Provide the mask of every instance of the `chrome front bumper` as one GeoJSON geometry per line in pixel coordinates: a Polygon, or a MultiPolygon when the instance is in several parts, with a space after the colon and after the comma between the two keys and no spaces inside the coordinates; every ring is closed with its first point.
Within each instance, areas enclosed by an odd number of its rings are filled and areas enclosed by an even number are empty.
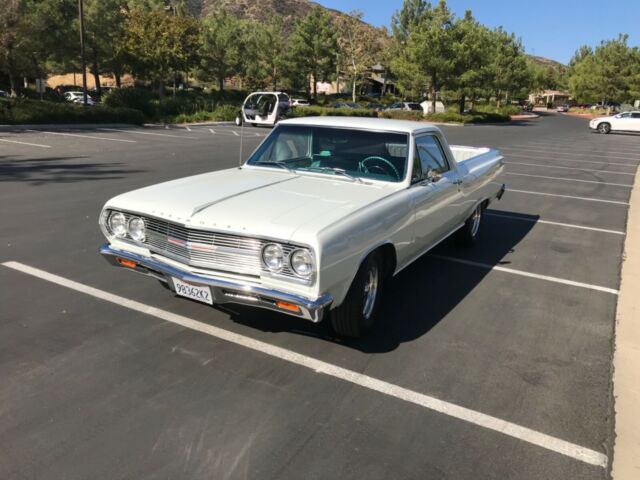
{"type": "Polygon", "coordinates": [[[112,265],[120,267],[155,278],[167,284],[170,289],[176,292],[171,277],[177,278],[189,284],[209,286],[214,304],[232,303],[253,306],[272,310],[305,319],[316,323],[322,320],[324,313],[333,301],[332,295],[326,294],[314,300],[298,295],[231,280],[196,274],[176,268],[153,258],[113,248],[109,244],[105,244],[100,247],[100,252],[107,261],[112,265]],[[278,302],[285,302],[290,307],[279,307],[278,302]],[[134,263],[136,265],[124,265],[122,261],[134,263]],[[293,311],[291,305],[297,306],[299,310],[293,311]]]}

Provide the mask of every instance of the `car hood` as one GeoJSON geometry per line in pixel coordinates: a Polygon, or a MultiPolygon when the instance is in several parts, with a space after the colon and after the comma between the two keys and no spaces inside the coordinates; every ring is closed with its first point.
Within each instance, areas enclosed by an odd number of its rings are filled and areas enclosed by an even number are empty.
{"type": "Polygon", "coordinates": [[[235,168],[175,180],[143,188],[120,195],[108,201],[104,208],[119,209],[163,219],[198,228],[207,228],[249,235],[310,243],[321,230],[360,209],[387,196],[402,187],[398,184],[372,183],[368,184],[322,175],[295,174],[260,168],[235,168]]]}

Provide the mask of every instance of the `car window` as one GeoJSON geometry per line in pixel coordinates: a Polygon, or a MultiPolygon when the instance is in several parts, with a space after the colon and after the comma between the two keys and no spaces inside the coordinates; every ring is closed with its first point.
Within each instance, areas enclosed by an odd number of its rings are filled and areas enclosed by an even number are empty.
{"type": "Polygon", "coordinates": [[[406,174],[408,135],[404,133],[371,131],[347,128],[337,128],[313,126],[281,125],[274,131],[248,161],[250,165],[262,165],[273,167],[273,162],[285,162],[286,166],[297,171],[309,171],[333,176],[343,174],[353,177],[367,178],[384,181],[399,182],[403,180],[406,174]]]}
{"type": "Polygon", "coordinates": [[[635,112],[631,114],[632,118],[640,119],[640,112],[635,112]]]}
{"type": "Polygon", "coordinates": [[[624,113],[620,114],[620,117],[623,118],[630,118],[630,113],[624,113]]]}
{"type": "Polygon", "coordinates": [[[437,173],[442,173],[449,170],[449,166],[442,148],[436,137],[432,135],[427,135],[416,138],[415,142],[416,152],[420,161],[420,165],[423,176],[430,170],[433,170],[437,173]]]}

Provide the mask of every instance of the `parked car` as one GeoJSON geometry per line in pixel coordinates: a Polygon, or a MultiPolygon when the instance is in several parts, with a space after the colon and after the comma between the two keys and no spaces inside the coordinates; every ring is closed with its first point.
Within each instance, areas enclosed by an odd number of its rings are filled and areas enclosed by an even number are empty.
{"type": "MultiPolygon", "coordinates": [[[[84,104],[84,97],[83,92],[79,91],[72,91],[64,93],[64,99],[70,102],[80,104],[84,104]]],[[[95,105],[95,101],[91,97],[90,95],[87,95],[87,105],[95,105]]]]}
{"type": "Polygon", "coordinates": [[[422,111],[422,108],[420,104],[415,102],[397,102],[399,103],[394,103],[389,106],[385,109],[388,111],[394,110],[413,111],[422,111]]]}
{"type": "Polygon", "coordinates": [[[559,112],[565,113],[569,111],[569,107],[568,104],[565,104],[557,106],[556,111],[559,112]]]}
{"type": "Polygon", "coordinates": [[[342,108],[359,109],[363,107],[359,104],[354,102],[336,102],[333,104],[333,108],[342,108]]]}
{"type": "Polygon", "coordinates": [[[9,96],[8,92],[4,91],[5,90],[0,90],[0,97],[7,98],[5,97],[9,97],[9,96]]]}
{"type": "Polygon", "coordinates": [[[450,147],[439,128],[425,123],[373,118],[335,117],[307,117],[281,121],[242,166],[170,181],[123,194],[107,201],[100,215],[99,225],[108,242],[99,249],[109,263],[159,280],[177,295],[208,304],[236,303],[272,310],[317,323],[327,317],[338,335],[359,337],[372,328],[387,281],[447,237],[454,234],[462,244],[472,245],[479,236],[484,211],[491,201],[501,197],[506,187],[496,178],[502,169],[502,154],[489,148],[450,147]]]}
{"type": "Polygon", "coordinates": [[[287,93],[281,92],[254,92],[247,96],[236,116],[235,121],[236,126],[240,126],[244,123],[249,123],[254,126],[262,125],[273,126],[279,121],[284,119],[290,114],[291,108],[291,101],[287,93]]]}
{"type": "Polygon", "coordinates": [[[308,100],[302,99],[292,99],[291,102],[291,106],[302,106],[307,107],[305,106],[310,106],[310,102],[308,100]]]}
{"type": "Polygon", "coordinates": [[[383,104],[372,102],[371,102],[366,105],[367,110],[368,109],[369,109],[377,111],[381,111],[385,110],[385,106],[383,104]]]}
{"type": "Polygon", "coordinates": [[[633,111],[629,112],[625,112],[610,116],[604,117],[599,117],[591,120],[589,126],[592,130],[596,130],[600,133],[607,134],[613,131],[640,132],[640,111],[633,111]]]}

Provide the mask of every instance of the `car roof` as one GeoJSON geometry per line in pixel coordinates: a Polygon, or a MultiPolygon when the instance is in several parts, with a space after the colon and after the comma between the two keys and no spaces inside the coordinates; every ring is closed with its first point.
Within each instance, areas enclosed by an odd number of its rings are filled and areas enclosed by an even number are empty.
{"type": "Polygon", "coordinates": [[[328,127],[349,128],[371,130],[381,130],[408,133],[412,133],[428,131],[440,132],[439,128],[434,125],[427,123],[415,121],[389,119],[366,117],[313,116],[315,117],[307,117],[295,118],[281,121],[279,124],[286,125],[299,125],[328,127]]]}

